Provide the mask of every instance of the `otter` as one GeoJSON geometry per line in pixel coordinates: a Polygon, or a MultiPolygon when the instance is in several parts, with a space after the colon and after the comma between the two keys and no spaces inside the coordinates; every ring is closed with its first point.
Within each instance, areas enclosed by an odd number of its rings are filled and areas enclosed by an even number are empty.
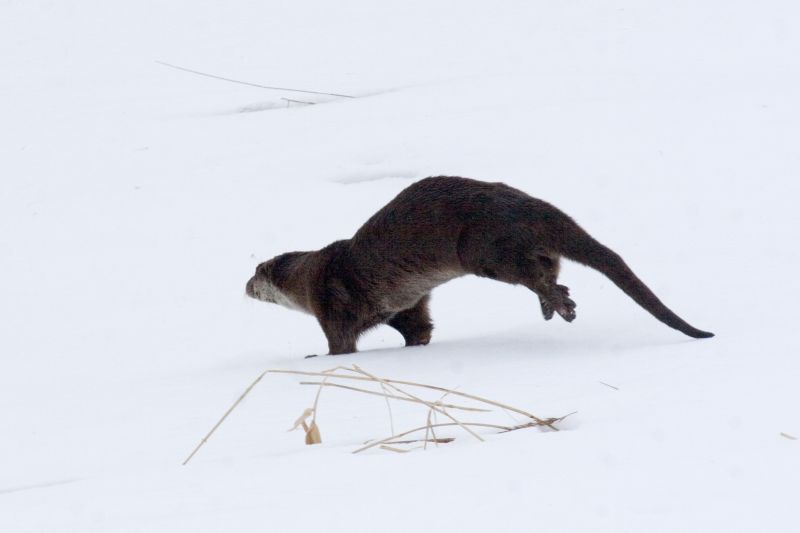
{"type": "Polygon", "coordinates": [[[440,176],[425,178],[407,187],[373,216],[349,239],[337,241],[317,251],[285,253],[260,264],[246,286],[247,296],[314,315],[328,340],[330,356],[355,352],[358,336],[375,325],[386,324],[401,332],[407,347],[430,343],[433,327],[428,306],[431,290],[451,279],[470,274],[526,287],[538,296],[543,317],[549,321],[556,313],[569,323],[576,318],[575,305],[566,286],[556,283],[562,256],[600,271],[643,308],[665,324],[693,338],[713,337],[712,333],[696,329],[666,307],[615,252],[595,240],[570,217],[552,205],[502,183],[492,183],[459,177],[440,176]]]}

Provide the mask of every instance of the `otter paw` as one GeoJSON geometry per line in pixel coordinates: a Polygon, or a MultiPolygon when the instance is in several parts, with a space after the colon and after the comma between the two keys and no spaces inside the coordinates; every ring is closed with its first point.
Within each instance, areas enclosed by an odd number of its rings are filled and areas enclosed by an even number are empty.
{"type": "Polygon", "coordinates": [[[575,302],[567,298],[563,302],[562,306],[558,308],[557,312],[562,318],[568,322],[572,321],[576,318],[576,314],[575,309],[576,305],[575,302]]]}
{"type": "Polygon", "coordinates": [[[405,337],[406,347],[415,346],[421,346],[429,344],[432,335],[432,331],[423,331],[405,337]]]}
{"type": "Polygon", "coordinates": [[[550,320],[553,316],[554,311],[562,318],[568,322],[575,320],[575,308],[577,304],[569,298],[569,288],[563,285],[556,285],[550,293],[547,299],[539,298],[542,304],[542,310],[545,320],[550,320]]]}
{"type": "Polygon", "coordinates": [[[576,314],[575,310],[576,306],[575,302],[569,298],[569,291],[568,287],[561,285],[557,285],[556,287],[561,297],[561,302],[557,309],[558,312],[561,317],[568,322],[572,321],[576,318],[576,314]]]}

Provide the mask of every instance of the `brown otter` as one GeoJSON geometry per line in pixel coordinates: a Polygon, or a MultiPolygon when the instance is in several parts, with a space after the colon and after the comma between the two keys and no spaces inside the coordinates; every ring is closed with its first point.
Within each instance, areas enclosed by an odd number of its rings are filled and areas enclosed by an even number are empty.
{"type": "Polygon", "coordinates": [[[468,273],[526,287],[538,295],[545,320],[557,313],[570,323],[575,317],[575,304],[569,297],[569,289],[556,283],[562,256],[601,271],[637,303],[667,325],[695,338],[712,337],[711,333],[694,328],[666,307],[614,252],[594,239],[567,215],[551,205],[501,183],[491,183],[457,177],[429,177],[411,185],[367,221],[350,240],[339,240],[318,251],[285,253],[259,265],[246,286],[247,296],[307,312],[317,318],[328,340],[331,355],[355,352],[357,339],[362,332],[384,322],[401,332],[408,346],[428,344],[433,328],[428,309],[429,293],[434,287],[468,273]]]}

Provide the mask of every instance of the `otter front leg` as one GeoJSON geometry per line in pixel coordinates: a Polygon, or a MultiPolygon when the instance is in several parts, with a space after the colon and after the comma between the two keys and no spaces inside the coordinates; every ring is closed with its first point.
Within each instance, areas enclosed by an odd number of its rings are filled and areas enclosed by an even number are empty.
{"type": "Polygon", "coordinates": [[[407,346],[427,345],[430,341],[433,327],[428,308],[429,294],[422,298],[412,307],[396,314],[387,321],[387,324],[400,332],[403,336],[407,346]]]}
{"type": "Polygon", "coordinates": [[[324,320],[320,319],[319,321],[328,341],[329,349],[328,355],[338,355],[352,353],[356,352],[356,342],[360,332],[359,329],[345,321],[335,320],[324,320]]]}

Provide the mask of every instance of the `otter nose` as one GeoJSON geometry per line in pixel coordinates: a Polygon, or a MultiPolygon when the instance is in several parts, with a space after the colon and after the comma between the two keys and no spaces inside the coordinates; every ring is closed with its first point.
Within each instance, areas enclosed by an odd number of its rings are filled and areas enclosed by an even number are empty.
{"type": "Polygon", "coordinates": [[[252,298],[255,298],[254,287],[254,281],[252,277],[247,283],[246,286],[246,295],[252,298]]]}

